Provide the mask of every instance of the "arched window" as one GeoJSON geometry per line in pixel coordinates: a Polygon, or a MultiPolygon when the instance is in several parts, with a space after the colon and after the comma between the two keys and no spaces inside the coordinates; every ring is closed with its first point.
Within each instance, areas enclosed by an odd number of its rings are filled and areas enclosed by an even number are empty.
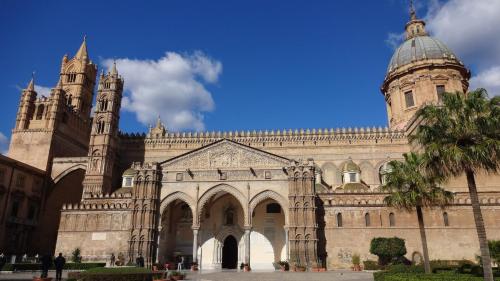
{"type": "Polygon", "coordinates": [[[395,225],[395,217],[394,213],[391,212],[389,215],[389,223],[390,227],[394,227],[395,225]]]}
{"type": "Polygon", "coordinates": [[[37,107],[36,120],[41,120],[43,116],[44,110],[44,106],[45,105],[41,104],[37,107]]]}
{"type": "Polygon", "coordinates": [[[70,74],[68,74],[67,79],[68,82],[71,83],[76,81],[76,74],[72,73],[70,74]]]}
{"type": "Polygon", "coordinates": [[[103,133],[104,133],[105,128],[105,124],[103,120],[101,120],[97,122],[96,127],[96,133],[100,134],[103,133]]]}
{"type": "Polygon", "coordinates": [[[342,215],[343,214],[339,213],[337,215],[337,227],[343,227],[342,215]]]}
{"type": "Polygon", "coordinates": [[[266,213],[281,213],[281,208],[279,204],[277,203],[271,203],[266,205],[266,213]]]}
{"type": "Polygon", "coordinates": [[[368,213],[366,213],[365,216],[365,226],[367,227],[371,226],[370,214],[368,213]]]}
{"type": "Polygon", "coordinates": [[[68,95],[67,98],[67,105],[72,105],[72,95],[68,95]]]}
{"type": "Polygon", "coordinates": [[[449,225],[449,218],[447,212],[444,212],[443,215],[444,226],[448,227],[449,225]]]}

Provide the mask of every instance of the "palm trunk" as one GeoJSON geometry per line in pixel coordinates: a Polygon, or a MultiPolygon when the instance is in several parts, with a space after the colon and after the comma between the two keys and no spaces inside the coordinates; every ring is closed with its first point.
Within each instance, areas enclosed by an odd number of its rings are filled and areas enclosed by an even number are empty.
{"type": "Polygon", "coordinates": [[[427,242],[424,224],[424,222],[422,210],[420,206],[416,207],[417,214],[420,233],[421,238],[423,255],[424,261],[424,269],[426,274],[430,274],[431,272],[430,263],[429,259],[427,242]]]}
{"type": "Polygon", "coordinates": [[[490,256],[486,232],[483,219],[479,201],[477,191],[475,180],[474,171],[468,168],[466,171],[467,180],[471,201],[476,228],[480,246],[481,257],[483,265],[484,275],[484,281],[494,281],[493,276],[490,256]]]}

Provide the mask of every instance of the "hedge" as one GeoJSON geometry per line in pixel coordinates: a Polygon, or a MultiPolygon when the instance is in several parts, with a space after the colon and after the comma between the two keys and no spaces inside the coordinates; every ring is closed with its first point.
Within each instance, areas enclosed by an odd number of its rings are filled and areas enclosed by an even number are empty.
{"type": "MultiPolygon", "coordinates": [[[[4,267],[0,270],[5,271],[36,271],[41,270],[42,265],[39,263],[17,263],[15,264],[5,264],[4,267]]],[[[105,267],[106,263],[66,263],[64,267],[65,270],[85,270],[93,268],[104,267],[105,267]]],[[[50,269],[54,270],[55,268],[54,264],[53,263],[50,269]]]]}
{"type": "MultiPolygon", "coordinates": [[[[397,273],[385,272],[377,272],[373,274],[375,281],[483,281],[483,278],[469,275],[453,273],[424,274],[397,273]]],[[[500,281],[500,278],[495,278],[496,281],[500,281]]]]}
{"type": "Polygon", "coordinates": [[[83,272],[72,272],[68,273],[68,278],[72,278],[77,279],[81,281],[150,281],[154,279],[158,279],[161,275],[161,273],[154,273],[149,269],[145,268],[129,267],[119,267],[115,268],[93,268],[83,272]]]}

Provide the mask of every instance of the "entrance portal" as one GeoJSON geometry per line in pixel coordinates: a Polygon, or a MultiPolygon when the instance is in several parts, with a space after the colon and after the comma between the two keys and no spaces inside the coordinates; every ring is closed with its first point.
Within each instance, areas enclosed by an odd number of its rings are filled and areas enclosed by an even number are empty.
{"type": "Polygon", "coordinates": [[[231,235],[229,235],[224,241],[224,243],[222,251],[222,268],[225,269],[236,269],[237,267],[238,251],[238,245],[236,239],[231,235]]]}

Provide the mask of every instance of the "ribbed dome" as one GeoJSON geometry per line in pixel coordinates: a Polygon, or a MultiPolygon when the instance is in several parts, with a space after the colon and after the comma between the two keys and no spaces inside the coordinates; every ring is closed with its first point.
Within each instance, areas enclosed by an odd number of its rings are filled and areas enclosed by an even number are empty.
{"type": "Polygon", "coordinates": [[[441,58],[457,60],[454,54],[447,46],[437,39],[427,36],[417,36],[407,40],[398,47],[392,57],[388,67],[387,72],[390,72],[397,68],[417,61],[429,59],[437,59],[441,58]]]}
{"type": "Polygon", "coordinates": [[[343,165],[342,172],[361,172],[361,171],[360,167],[356,164],[350,159],[343,165]]]}

